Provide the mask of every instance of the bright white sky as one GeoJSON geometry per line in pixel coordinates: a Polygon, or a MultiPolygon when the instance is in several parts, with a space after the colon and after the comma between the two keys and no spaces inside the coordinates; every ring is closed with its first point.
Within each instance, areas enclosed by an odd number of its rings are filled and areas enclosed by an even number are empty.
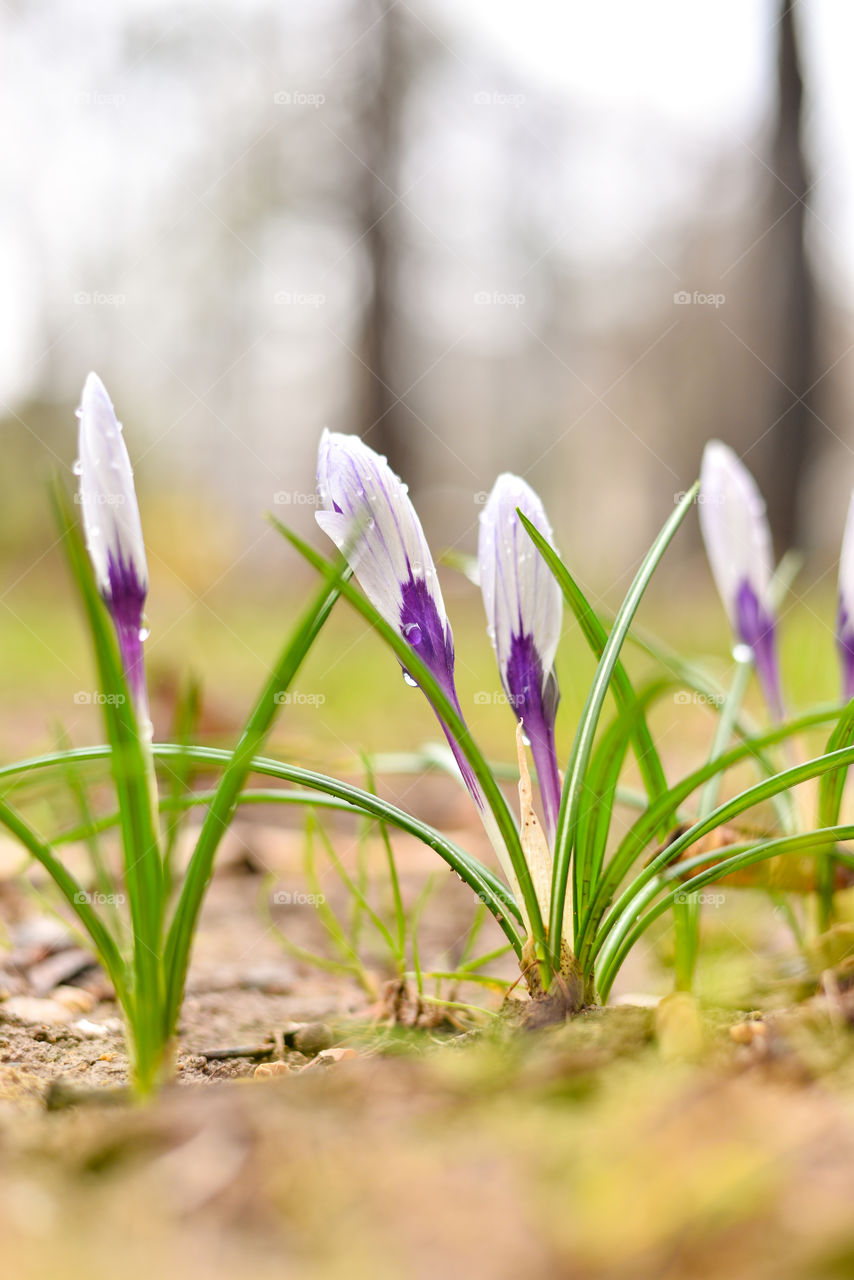
{"type": "MultiPolygon", "coordinates": [[[[632,217],[642,226],[657,212],[650,201],[680,198],[679,158],[687,148],[699,167],[719,143],[753,143],[770,101],[778,0],[524,0],[400,0],[434,33],[451,32],[451,56],[480,76],[485,65],[504,67],[511,91],[521,85],[591,121],[586,149],[576,144],[584,206],[573,212],[590,233],[580,238],[590,257],[619,255],[619,239],[631,244],[632,217]],[[625,159],[635,137],[674,141],[672,168],[640,191],[625,159]]],[[[122,89],[110,70],[122,57],[122,24],[128,14],[145,15],[155,44],[170,41],[174,7],[147,0],[127,0],[107,10],[95,0],[74,0],[68,11],[36,10],[24,23],[6,15],[0,52],[0,191],[9,195],[0,214],[0,399],[11,401],[32,389],[27,354],[39,316],[53,315],[51,292],[69,296],[76,285],[46,278],[44,263],[63,263],[73,242],[96,262],[105,257],[99,213],[107,199],[120,225],[143,239],[159,231],[150,225],[152,195],[171,183],[203,122],[201,104],[182,92],[179,60],[167,93],[131,96],[112,122],[110,108],[69,107],[82,87],[122,89]]],[[[799,9],[812,101],[808,132],[815,184],[814,255],[825,282],[847,305],[854,283],[854,79],[849,71],[854,40],[854,5],[842,0],[800,0],[799,9]]],[[[274,5],[275,0],[213,0],[185,10],[221,33],[239,26],[237,15],[274,5]]],[[[250,93],[268,92],[265,73],[235,38],[228,54],[250,93]]],[[[327,5],[317,0],[309,12],[290,0],[300,24],[325,22],[327,5]]],[[[271,59],[284,67],[288,54],[285,49],[271,59]]],[[[143,53],[134,76],[147,70],[143,53]]]]}
{"type": "MultiPolygon", "coordinates": [[[[604,116],[623,115],[636,122],[645,116],[651,126],[707,147],[719,138],[752,142],[769,104],[769,88],[774,82],[774,58],[779,0],[717,0],[713,5],[695,0],[487,0],[437,0],[450,28],[467,33],[474,42],[486,41],[509,68],[517,68],[524,79],[604,116]]],[[[850,56],[854,47],[854,5],[842,0],[798,0],[798,19],[810,98],[807,133],[815,182],[813,196],[819,234],[813,238],[818,268],[841,302],[849,305],[854,279],[854,82],[850,56]]]]}

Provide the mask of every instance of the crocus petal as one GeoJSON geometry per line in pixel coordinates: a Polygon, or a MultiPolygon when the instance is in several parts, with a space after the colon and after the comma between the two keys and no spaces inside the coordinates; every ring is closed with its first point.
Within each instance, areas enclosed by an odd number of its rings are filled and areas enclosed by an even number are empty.
{"type": "Polygon", "coordinates": [[[718,441],[711,441],[705,446],[700,475],[699,515],[702,535],[715,581],[737,639],[752,649],[759,678],[772,713],[778,716],[783,713],[775,641],[775,620],[770,598],[770,590],[773,573],[773,549],[764,500],[752,475],[729,447],[718,441]]]}
{"type": "MultiPolygon", "coordinates": [[[[407,488],[391,470],[386,461],[355,436],[325,431],[319,445],[318,486],[323,509],[315,514],[318,523],[348,559],[363,590],[383,618],[398,631],[429,668],[458,712],[459,706],[454,681],[454,644],[434,564],[418,517],[409,498],[407,488]]],[[[437,716],[517,901],[522,901],[513,868],[493,816],[480,787],[458,743],[441,716],[437,716]]]]}
{"type": "Polygon", "coordinates": [[[478,561],[488,629],[508,699],[530,742],[539,778],[547,830],[553,837],[559,808],[561,787],[554,742],[554,729],[559,693],[553,665],[561,630],[562,596],[558,585],[517,516],[518,507],[548,541],[554,541],[551,528],[539,496],[521,478],[506,473],[498,477],[480,518],[478,561]]]}
{"type": "Polygon", "coordinates": [[[423,531],[405,486],[381,457],[355,436],[325,431],[319,448],[318,483],[323,509],[316,514],[318,524],[348,557],[358,581],[374,606],[416,651],[449,695],[455,698],[453,677],[454,655],[453,639],[434,565],[423,531]]]}
{"type": "Polygon", "coordinates": [[[90,373],[86,381],[79,410],[79,456],[80,498],[86,542],[99,590],[112,616],[117,632],[126,678],[139,705],[147,708],[142,650],[144,605],[148,589],[148,573],[138,507],[130,462],[121,429],[104,385],[95,373],[90,373]]]}
{"type": "Polygon", "coordinates": [[[850,700],[854,695],[854,494],[851,496],[843,539],[840,559],[838,589],[837,641],[842,665],[843,693],[846,700],[850,700]]]}

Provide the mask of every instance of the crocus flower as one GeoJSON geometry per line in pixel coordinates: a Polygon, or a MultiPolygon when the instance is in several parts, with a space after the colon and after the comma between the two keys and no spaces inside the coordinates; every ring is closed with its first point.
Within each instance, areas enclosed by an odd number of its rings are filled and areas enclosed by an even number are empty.
{"type": "Polygon", "coordinates": [[[854,494],[852,494],[843,538],[839,569],[838,592],[837,641],[842,664],[843,684],[843,693],[846,700],[850,700],[854,695],[854,494]]]}
{"type": "MultiPolygon", "coordinates": [[[[323,509],[316,513],[317,523],[347,557],[365,594],[384,619],[394,627],[425,663],[456,709],[460,710],[454,682],[454,644],[434,564],[418,517],[408,495],[408,490],[383,459],[356,436],[323,431],[318,458],[318,487],[323,509]]],[[[493,817],[479,785],[453,734],[439,715],[439,721],[517,901],[522,901],[515,874],[493,817]]],[[[404,668],[404,674],[410,683],[416,683],[404,668]]]]}
{"type": "Polygon", "coordinates": [[[751,650],[761,684],[773,716],[782,717],[782,701],[775,644],[775,617],[770,595],[773,567],[772,541],[764,501],[753,477],[731,449],[720,441],[710,441],[704,451],[700,475],[699,515],[702,534],[715,581],[737,639],[751,650]]]}
{"type": "Polygon", "coordinates": [[[559,696],[554,663],[562,622],[562,598],[559,586],[519,520],[517,507],[550,543],[554,538],[540,498],[520,477],[505,473],[498,477],[480,518],[478,555],[480,579],[488,627],[506,696],[530,743],[539,781],[547,831],[551,839],[555,832],[561,792],[554,737],[555,719],[559,696]]]}
{"type": "Polygon", "coordinates": [[[148,588],[148,572],[132,470],[120,423],[103,383],[95,373],[88,374],[79,411],[79,460],[75,468],[80,477],[80,498],[86,542],[99,590],[115,624],[125,677],[144,726],[149,722],[143,655],[144,626],[143,611],[148,588]]]}
{"type": "Polygon", "coordinates": [[[421,525],[405,486],[382,458],[356,436],[324,431],[319,448],[318,485],[323,509],[315,514],[318,524],[348,557],[354,573],[372,604],[420,656],[451,700],[457,705],[454,683],[454,644],[435,568],[421,525]]]}
{"type": "MultiPolygon", "coordinates": [[[[358,580],[373,606],[400,634],[426,664],[456,708],[460,709],[454,685],[454,644],[434,564],[418,517],[408,496],[408,490],[383,459],[356,436],[326,431],[321,438],[318,461],[318,486],[323,509],[315,513],[318,524],[346,555],[358,580]]],[[[445,730],[469,788],[477,785],[452,736],[445,730]]]]}

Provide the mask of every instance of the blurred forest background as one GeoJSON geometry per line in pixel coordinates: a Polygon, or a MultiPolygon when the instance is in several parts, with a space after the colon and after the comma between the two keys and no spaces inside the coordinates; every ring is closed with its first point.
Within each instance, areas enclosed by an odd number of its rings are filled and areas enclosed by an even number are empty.
{"type": "MultiPolygon", "coordinates": [[[[854,10],[830,0],[726,0],[712,7],[676,0],[539,0],[524,6],[505,0],[206,0],[202,1],[10,0],[1,8],[0,407],[5,462],[0,472],[0,595],[11,627],[25,594],[57,576],[43,483],[54,467],[69,472],[75,453],[75,408],[87,369],[96,368],[112,393],[136,466],[154,582],[194,600],[214,583],[252,589],[283,562],[281,544],[261,518],[268,508],[305,530],[312,522],[315,450],[322,427],[359,432],[406,476],[434,546],[474,550],[478,503],[500,469],[520,471],[543,493],[570,564],[603,592],[622,581],[697,470],[703,441],[718,435],[738,448],[768,496],[779,554],[792,542],[811,552],[814,574],[833,566],[852,482],[854,157],[850,136],[854,10]]],[[[695,527],[673,555],[697,556],[695,527]]]]}

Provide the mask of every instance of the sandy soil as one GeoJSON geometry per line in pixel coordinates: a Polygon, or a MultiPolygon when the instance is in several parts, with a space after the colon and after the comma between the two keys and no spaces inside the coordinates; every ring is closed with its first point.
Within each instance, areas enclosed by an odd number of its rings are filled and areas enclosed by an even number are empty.
{"type": "MultiPolygon", "coordinates": [[[[180,1029],[175,1083],[146,1109],[131,1105],[119,1094],[128,1074],[120,1026],[102,974],[9,877],[0,889],[0,915],[10,938],[0,971],[0,1209],[5,1274],[19,1280],[128,1278],[242,1280],[284,1277],[542,1278],[827,1277],[849,1275],[854,1259],[850,1190],[854,1165],[853,1006],[844,983],[759,1017],[744,1007],[703,1013],[678,1001],[593,1011],[568,1024],[532,1035],[500,1019],[481,1031],[394,1029],[382,1021],[383,1006],[351,978],[319,972],[287,954],[259,903],[272,885],[301,891],[297,839],[257,822],[236,828],[213,882],[200,929],[180,1029]],[[241,1049],[256,1052],[222,1058],[211,1053],[241,1049]]],[[[425,964],[453,961],[472,916],[469,895],[441,870],[421,931],[425,964]]],[[[273,919],[300,946],[322,946],[315,911],[295,900],[276,908],[273,919]]],[[[428,851],[403,843],[400,849],[406,899],[412,902],[436,865],[428,851]]],[[[366,956],[377,993],[389,977],[380,951],[366,956]]],[[[323,881],[334,905],[344,911],[345,898],[332,875],[323,881]]],[[[636,968],[626,981],[648,980],[649,965],[636,968]]]]}

